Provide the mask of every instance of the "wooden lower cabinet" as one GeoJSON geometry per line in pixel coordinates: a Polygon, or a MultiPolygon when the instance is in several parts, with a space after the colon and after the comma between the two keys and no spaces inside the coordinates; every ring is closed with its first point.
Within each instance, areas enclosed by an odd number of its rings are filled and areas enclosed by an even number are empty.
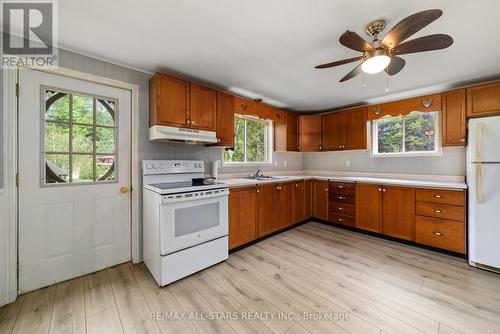
{"type": "Polygon", "coordinates": [[[290,183],[281,183],[276,185],[277,193],[277,206],[278,216],[278,228],[281,229],[285,228],[295,223],[294,206],[294,183],[288,182],[290,183]]]}
{"type": "Polygon", "coordinates": [[[313,210],[313,216],[320,219],[324,220],[328,220],[328,204],[329,200],[328,185],[328,181],[318,180],[313,180],[313,205],[312,203],[313,210]]]}
{"type": "Polygon", "coordinates": [[[463,254],[465,253],[465,224],[461,222],[445,220],[421,216],[416,216],[416,226],[415,241],[418,243],[433,247],[447,250],[463,254]]]}
{"type": "Polygon", "coordinates": [[[278,212],[277,208],[278,202],[276,184],[263,184],[257,186],[257,232],[258,238],[277,231],[279,227],[278,222],[278,212]]]}
{"type": "Polygon", "coordinates": [[[406,240],[414,240],[415,212],[415,188],[399,187],[395,187],[383,186],[383,208],[382,212],[383,220],[382,224],[383,228],[382,232],[386,235],[406,240]]]}
{"type": "Polygon", "coordinates": [[[380,185],[362,184],[358,183],[356,186],[356,220],[355,227],[372,232],[382,233],[382,188],[380,185]]]}
{"type": "Polygon", "coordinates": [[[257,227],[256,206],[257,204],[256,187],[251,187],[247,188],[243,188],[231,189],[229,197],[229,250],[252,241],[257,238],[257,227]]]}
{"type": "Polygon", "coordinates": [[[293,219],[294,223],[299,222],[307,218],[305,214],[305,203],[306,201],[304,191],[305,185],[305,181],[295,181],[293,184],[293,209],[294,217],[293,219]]]}
{"type": "Polygon", "coordinates": [[[304,183],[304,220],[313,216],[312,208],[313,192],[313,181],[311,180],[305,180],[304,183]]]}

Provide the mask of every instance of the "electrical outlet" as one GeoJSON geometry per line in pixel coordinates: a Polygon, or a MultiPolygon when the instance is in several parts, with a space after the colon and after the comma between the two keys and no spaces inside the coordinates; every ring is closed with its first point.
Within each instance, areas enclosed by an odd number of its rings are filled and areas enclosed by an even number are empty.
{"type": "Polygon", "coordinates": [[[287,162],[288,161],[284,160],[284,167],[287,167],[287,162]]]}
{"type": "Polygon", "coordinates": [[[275,167],[278,167],[278,162],[279,161],[275,160],[275,165],[274,163],[275,167]]]}
{"type": "Polygon", "coordinates": [[[350,167],[350,161],[348,160],[345,161],[345,166],[348,167],[350,167]]]}

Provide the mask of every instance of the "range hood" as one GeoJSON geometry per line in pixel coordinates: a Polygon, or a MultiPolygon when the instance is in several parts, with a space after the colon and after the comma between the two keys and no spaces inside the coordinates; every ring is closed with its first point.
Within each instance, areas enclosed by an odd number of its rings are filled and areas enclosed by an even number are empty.
{"type": "Polygon", "coordinates": [[[155,125],[149,128],[149,139],[152,141],[174,141],[192,143],[217,143],[216,133],[212,131],[208,131],[175,127],[155,125]]]}

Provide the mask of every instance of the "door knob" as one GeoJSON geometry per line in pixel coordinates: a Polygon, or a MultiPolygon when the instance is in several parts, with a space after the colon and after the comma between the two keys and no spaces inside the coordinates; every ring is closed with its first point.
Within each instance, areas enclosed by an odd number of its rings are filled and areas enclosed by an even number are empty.
{"type": "Polygon", "coordinates": [[[122,186],[120,189],[120,193],[124,193],[123,194],[128,192],[128,188],[126,186],[122,186]]]}

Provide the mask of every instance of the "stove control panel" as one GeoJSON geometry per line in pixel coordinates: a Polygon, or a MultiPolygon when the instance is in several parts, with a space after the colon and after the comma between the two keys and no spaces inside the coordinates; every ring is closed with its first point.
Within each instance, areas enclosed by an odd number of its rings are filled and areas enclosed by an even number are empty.
{"type": "Polygon", "coordinates": [[[188,160],[143,160],[142,163],[143,175],[164,174],[192,173],[204,173],[204,161],[188,160]]]}

